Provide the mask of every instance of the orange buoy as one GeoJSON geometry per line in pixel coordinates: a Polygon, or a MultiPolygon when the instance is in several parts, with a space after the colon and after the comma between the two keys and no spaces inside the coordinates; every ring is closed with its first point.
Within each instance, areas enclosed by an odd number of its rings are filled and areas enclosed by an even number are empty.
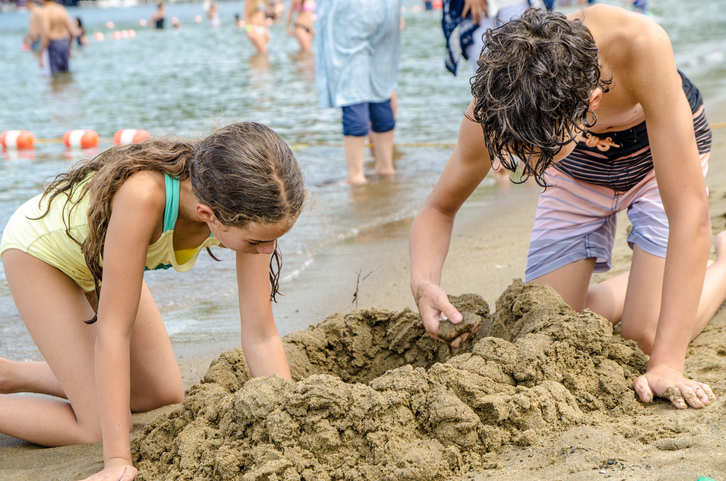
{"type": "Polygon", "coordinates": [[[99,136],[94,130],[84,129],[79,130],[70,130],[66,132],[63,137],[63,142],[67,147],[76,148],[84,148],[97,147],[99,140],[99,136]]]}
{"type": "Polygon", "coordinates": [[[125,145],[133,143],[140,143],[148,139],[150,135],[146,130],[138,129],[122,129],[117,131],[114,135],[113,140],[116,145],[125,145]]]}
{"type": "Polygon", "coordinates": [[[30,131],[24,130],[8,130],[10,131],[5,131],[0,134],[0,143],[4,149],[23,150],[34,149],[34,136],[30,131]]]}

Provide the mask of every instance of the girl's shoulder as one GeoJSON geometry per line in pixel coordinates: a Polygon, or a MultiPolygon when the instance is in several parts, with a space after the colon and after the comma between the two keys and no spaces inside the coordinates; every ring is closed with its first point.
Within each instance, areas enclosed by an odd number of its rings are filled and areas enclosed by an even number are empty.
{"type": "Polygon", "coordinates": [[[134,173],[128,177],[119,188],[114,196],[113,203],[116,204],[120,201],[123,206],[132,206],[138,209],[142,212],[163,211],[166,203],[166,194],[165,177],[163,173],[144,170],[134,173]]]}

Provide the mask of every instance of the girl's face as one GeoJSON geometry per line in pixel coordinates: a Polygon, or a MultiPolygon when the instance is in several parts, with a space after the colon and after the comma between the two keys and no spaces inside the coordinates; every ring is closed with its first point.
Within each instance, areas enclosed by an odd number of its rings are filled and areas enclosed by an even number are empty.
{"type": "Polygon", "coordinates": [[[287,218],[275,224],[267,224],[251,223],[241,228],[225,226],[221,224],[215,219],[207,223],[213,235],[226,247],[236,252],[240,252],[248,254],[265,254],[269,255],[273,253],[275,249],[275,241],[289,231],[294,223],[287,218]]]}

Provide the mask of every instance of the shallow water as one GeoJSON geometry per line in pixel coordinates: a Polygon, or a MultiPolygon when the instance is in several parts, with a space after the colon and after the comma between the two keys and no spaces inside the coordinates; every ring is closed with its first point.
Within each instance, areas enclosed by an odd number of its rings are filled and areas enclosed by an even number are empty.
{"type": "MultiPolygon", "coordinates": [[[[398,100],[396,165],[399,173],[394,180],[375,180],[363,190],[322,186],[345,175],[339,111],[318,109],[313,59],[299,56],[295,39],[285,36],[284,25],[272,25],[273,40],[268,58],[256,56],[243,31],[234,26],[234,14],[243,12],[243,2],[220,3],[221,26],[214,28],[193,21],[194,15],[203,15],[202,4],[175,4],[167,6],[167,20],[176,15],[183,28],[159,31],[138,27],[139,19],[149,19],[153,5],[118,9],[69,9],[71,16],[81,16],[91,43],[81,50],[74,49],[70,76],[52,80],[41,73],[33,55],[20,49],[28,17],[23,13],[0,13],[0,130],[28,129],[40,140],[33,152],[3,153],[0,159],[0,227],[4,225],[16,207],[39,191],[44,180],[66,169],[72,161],[88,157],[112,145],[110,138],[120,128],[143,128],[155,135],[177,134],[184,137],[199,137],[224,124],[247,119],[272,126],[293,146],[311,192],[311,203],[291,233],[280,241],[285,255],[284,283],[290,283],[315,260],[316,253],[367,229],[412,216],[430,191],[451,151],[451,145],[424,146],[420,143],[454,143],[461,116],[470,99],[468,84],[469,66],[462,63],[458,77],[451,76],[443,67],[443,37],[440,26],[440,12],[411,12],[414,0],[406,0],[405,27],[402,37],[398,100]],[[103,140],[98,150],[68,151],[57,140],[67,130],[79,128],[95,129],[103,140]],[[113,40],[105,22],[114,21],[114,30],[136,29],[136,38],[113,40]],[[106,34],[104,42],[92,39],[97,31],[106,34]]],[[[216,263],[202,255],[192,274],[181,275],[167,270],[146,275],[174,341],[217,340],[238,330],[233,261],[216,263]]],[[[700,86],[708,102],[726,93],[726,11],[721,0],[651,0],[653,16],[672,37],[678,65],[700,86]]],[[[37,353],[15,309],[0,270],[0,356],[21,359],[37,358],[37,353]]],[[[496,188],[486,183],[477,199],[484,203],[496,188]]]]}

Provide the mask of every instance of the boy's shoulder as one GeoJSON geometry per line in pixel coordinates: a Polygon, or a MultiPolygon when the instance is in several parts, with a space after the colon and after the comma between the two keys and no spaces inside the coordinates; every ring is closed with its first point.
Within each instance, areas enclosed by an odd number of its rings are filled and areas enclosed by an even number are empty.
{"type": "Polygon", "coordinates": [[[615,69],[622,68],[631,68],[634,64],[642,61],[644,57],[648,57],[655,54],[659,55],[663,53],[658,46],[670,42],[663,28],[649,17],[613,5],[597,4],[577,12],[573,12],[573,18],[579,18],[591,32],[598,48],[601,63],[606,63],[615,69]]]}

